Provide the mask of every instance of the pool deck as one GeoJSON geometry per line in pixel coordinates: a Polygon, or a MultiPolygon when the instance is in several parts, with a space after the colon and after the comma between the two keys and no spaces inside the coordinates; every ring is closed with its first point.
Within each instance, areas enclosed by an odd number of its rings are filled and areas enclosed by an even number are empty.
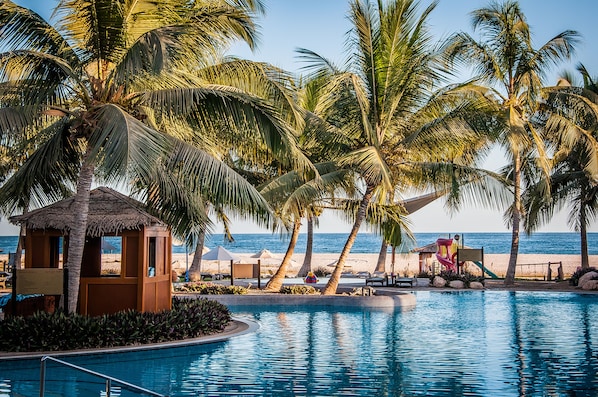
{"type": "Polygon", "coordinates": [[[416,306],[416,299],[415,295],[409,292],[394,291],[387,289],[384,290],[376,289],[376,295],[296,295],[275,293],[259,292],[255,291],[242,295],[204,295],[175,293],[175,296],[190,298],[200,297],[217,301],[225,305],[243,306],[262,305],[271,305],[291,307],[330,307],[339,308],[346,307],[357,308],[380,309],[410,308],[416,306]]]}

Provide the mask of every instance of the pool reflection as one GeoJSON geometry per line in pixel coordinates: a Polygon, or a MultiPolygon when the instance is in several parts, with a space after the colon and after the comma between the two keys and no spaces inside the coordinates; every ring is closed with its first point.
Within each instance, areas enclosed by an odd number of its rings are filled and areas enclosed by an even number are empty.
{"type": "MultiPolygon", "coordinates": [[[[582,295],[566,293],[473,291],[451,293],[417,292],[417,307],[411,311],[330,310],[314,307],[299,308],[247,307],[231,308],[237,316],[257,320],[261,327],[258,332],[234,338],[226,342],[150,352],[103,355],[71,358],[67,360],[171,396],[275,395],[280,396],[309,395],[352,396],[533,396],[556,395],[596,396],[598,392],[598,341],[598,295],[582,295]]],[[[36,395],[39,363],[0,363],[0,396],[36,395]]],[[[48,370],[49,390],[58,395],[101,395],[102,384],[61,368],[53,367],[48,370]],[[76,379],[82,383],[64,382],[76,379]]],[[[130,395],[123,390],[121,396],[130,395]]]]}

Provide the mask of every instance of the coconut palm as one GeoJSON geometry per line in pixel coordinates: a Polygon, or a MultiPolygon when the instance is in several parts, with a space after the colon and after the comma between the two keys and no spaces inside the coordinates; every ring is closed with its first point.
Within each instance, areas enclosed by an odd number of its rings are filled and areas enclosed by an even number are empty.
{"type": "MultiPolygon", "coordinates": [[[[435,7],[435,2],[418,14],[417,2],[408,0],[395,0],[387,2],[376,2],[365,0],[353,0],[351,4],[350,19],[353,25],[349,36],[350,56],[348,66],[334,73],[333,81],[327,86],[328,97],[322,102],[320,114],[326,115],[326,120],[338,129],[338,134],[348,138],[349,146],[339,160],[340,166],[354,171],[360,178],[355,182],[361,192],[359,207],[354,211],[353,225],[331,277],[322,293],[329,294],[335,293],[345,262],[371,204],[384,205],[388,197],[394,197],[395,188],[404,189],[416,183],[405,176],[415,169],[423,170],[419,164],[425,155],[439,164],[443,162],[440,147],[465,148],[467,136],[474,136],[477,126],[471,125],[463,115],[472,112],[468,104],[473,102],[457,100],[462,97],[451,90],[433,92],[442,74],[436,53],[431,47],[426,20],[435,7]]],[[[305,51],[305,56],[311,56],[313,71],[330,70],[330,63],[316,54],[305,51]]],[[[453,167],[444,167],[452,173],[453,167]]]]}
{"type": "Polygon", "coordinates": [[[475,10],[471,13],[474,30],[480,34],[481,39],[477,41],[467,33],[457,33],[447,40],[446,50],[450,60],[459,60],[462,64],[473,67],[476,80],[483,82],[495,89],[497,103],[502,107],[504,126],[501,142],[509,154],[511,164],[510,175],[513,190],[512,203],[509,209],[508,217],[512,230],[512,236],[509,262],[504,284],[513,284],[519,247],[520,224],[523,212],[521,198],[523,186],[522,173],[524,159],[528,159],[531,153],[538,153],[534,160],[547,176],[549,166],[541,133],[533,125],[530,118],[536,109],[544,78],[549,68],[561,60],[569,58],[579,37],[576,32],[568,30],[555,36],[538,49],[533,49],[529,25],[517,1],[508,0],[504,2],[492,2],[488,7],[475,10]]]}
{"type": "MultiPolygon", "coordinates": [[[[29,186],[55,186],[66,181],[72,183],[75,192],[73,210],[75,215],[68,237],[69,310],[76,310],[82,256],[85,239],[90,188],[95,175],[97,182],[114,183],[135,179],[136,186],[155,186],[155,177],[169,173],[186,176],[185,186],[172,178],[163,177],[159,182],[161,195],[152,197],[164,199],[175,206],[161,205],[158,211],[173,218],[175,210],[195,205],[194,192],[211,191],[213,202],[234,207],[242,203],[256,214],[266,214],[268,207],[256,190],[221,161],[191,142],[190,136],[209,138],[218,132],[234,135],[238,141],[258,135],[275,156],[292,162],[297,160],[294,136],[277,109],[260,97],[235,86],[221,83],[226,76],[242,85],[251,85],[240,78],[251,66],[232,71],[239,63],[229,63],[219,68],[211,67],[220,47],[237,38],[254,47],[256,34],[252,11],[262,6],[259,1],[185,1],[181,0],[149,1],[102,0],[91,2],[79,0],[63,0],[56,6],[57,25],[52,26],[37,14],[8,1],[0,3],[0,21],[3,52],[0,56],[0,100],[6,109],[1,113],[2,139],[19,139],[32,131],[45,139],[19,170],[0,189],[0,196],[11,197],[22,180],[30,180],[29,186]]],[[[275,84],[261,89],[272,91],[282,87],[275,84]]],[[[43,193],[44,189],[33,189],[32,194],[43,193]]]]}
{"type": "Polygon", "coordinates": [[[589,259],[587,233],[588,226],[598,215],[598,185],[597,181],[598,159],[598,86],[583,65],[579,65],[578,70],[583,78],[583,87],[571,87],[571,78],[560,79],[559,86],[546,89],[546,100],[543,108],[546,118],[546,126],[548,137],[555,148],[554,162],[549,181],[542,180],[527,189],[524,196],[525,207],[527,211],[525,221],[525,230],[530,232],[551,220],[555,212],[569,206],[568,224],[580,234],[581,267],[589,268],[589,259]],[[544,193],[548,191],[550,196],[544,193]]]}
{"type": "Polygon", "coordinates": [[[332,196],[334,191],[338,189],[345,190],[350,190],[352,186],[352,180],[348,171],[337,167],[334,162],[314,164],[318,172],[315,178],[306,180],[295,170],[274,179],[263,186],[260,191],[275,209],[281,226],[291,230],[291,235],[287,250],[281,264],[264,289],[270,291],[279,291],[290,264],[299,235],[302,218],[314,217],[313,211],[319,211],[322,202],[332,196]]]}

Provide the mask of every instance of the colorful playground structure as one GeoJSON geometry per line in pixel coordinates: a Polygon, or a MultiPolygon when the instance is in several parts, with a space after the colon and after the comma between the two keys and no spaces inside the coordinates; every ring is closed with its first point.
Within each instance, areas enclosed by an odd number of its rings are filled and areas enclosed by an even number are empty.
{"type": "Polygon", "coordinates": [[[480,268],[483,274],[487,274],[490,278],[498,278],[498,276],[486,268],[485,267],[483,261],[483,248],[479,249],[468,248],[459,246],[459,235],[455,235],[455,238],[438,238],[436,242],[437,247],[436,258],[439,263],[448,271],[458,272],[460,267],[466,262],[470,262],[480,268]]]}
{"type": "Polygon", "coordinates": [[[444,266],[446,270],[453,271],[457,271],[457,265],[456,261],[457,251],[457,247],[453,248],[453,245],[455,245],[453,238],[438,238],[436,242],[437,246],[436,258],[440,264],[444,266]]]}

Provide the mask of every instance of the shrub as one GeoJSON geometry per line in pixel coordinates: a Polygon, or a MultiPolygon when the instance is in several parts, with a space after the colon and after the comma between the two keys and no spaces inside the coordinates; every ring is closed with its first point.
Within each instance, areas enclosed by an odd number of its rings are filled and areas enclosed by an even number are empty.
{"type": "Polygon", "coordinates": [[[331,273],[327,268],[323,267],[319,267],[312,271],[316,276],[317,277],[325,277],[331,274],[331,273]]]}
{"type": "Polygon", "coordinates": [[[66,315],[61,310],[54,313],[39,312],[29,317],[14,316],[0,321],[0,351],[52,351],[112,347],[170,341],[196,337],[222,331],[231,320],[230,312],[225,306],[217,302],[204,299],[180,299],[174,298],[172,309],[155,313],[146,312],[142,313],[131,310],[95,317],[72,314],[66,315]]]}
{"type": "Polygon", "coordinates": [[[427,271],[423,271],[416,274],[416,278],[426,278],[433,279],[434,275],[427,271]]]}
{"type": "Polygon", "coordinates": [[[293,285],[289,286],[283,286],[280,291],[281,294],[295,294],[300,295],[319,294],[319,290],[317,290],[313,287],[311,286],[297,285],[293,285]]]}
{"type": "Polygon", "coordinates": [[[577,286],[581,277],[588,272],[596,271],[598,270],[594,267],[582,268],[580,267],[576,269],[576,270],[572,275],[569,281],[570,285],[575,286],[577,286]]]}
{"type": "Polygon", "coordinates": [[[464,283],[465,287],[469,287],[471,282],[478,281],[484,284],[484,277],[474,275],[470,273],[466,272],[459,274],[453,271],[444,270],[440,272],[439,276],[446,280],[448,282],[456,280],[460,280],[464,283]]]}
{"type": "Polygon", "coordinates": [[[197,293],[207,295],[222,295],[227,294],[240,295],[247,294],[248,290],[247,288],[239,286],[227,286],[218,284],[210,283],[195,282],[191,282],[175,287],[175,291],[178,292],[197,293]]]}

